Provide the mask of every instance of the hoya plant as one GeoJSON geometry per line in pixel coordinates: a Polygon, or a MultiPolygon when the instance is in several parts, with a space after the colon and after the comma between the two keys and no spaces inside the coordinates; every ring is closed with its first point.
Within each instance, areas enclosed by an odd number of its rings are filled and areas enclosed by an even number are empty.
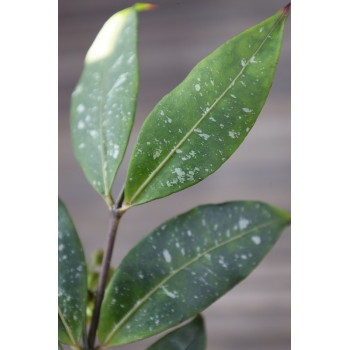
{"type": "Polygon", "coordinates": [[[202,312],[251,273],[273,246],[283,231],[290,223],[290,214],[284,210],[260,201],[232,201],[216,204],[203,204],[161,223],[131,249],[115,270],[110,266],[118,226],[124,213],[136,206],[168,196],[198,183],[216,171],[237,149],[251,130],[265,102],[272,84],[281,49],[284,28],[290,5],[284,7],[271,17],[236,36],[226,42],[198,63],[181,83],[159,101],[144,122],[130,158],[124,186],[116,198],[112,192],[115,177],[125,154],[134,120],[138,90],[137,20],[140,12],[154,8],[152,4],[138,3],[113,15],[103,26],[86,55],[84,69],[71,98],[71,134],[75,156],[88,181],[104,200],[110,213],[108,236],[105,251],[97,251],[88,267],[81,243],[71,217],[62,201],[58,199],[58,348],[65,344],[74,349],[102,349],[136,342],[168,330],[170,331],[147,349],[201,350],[206,348],[206,334],[202,312]]]}

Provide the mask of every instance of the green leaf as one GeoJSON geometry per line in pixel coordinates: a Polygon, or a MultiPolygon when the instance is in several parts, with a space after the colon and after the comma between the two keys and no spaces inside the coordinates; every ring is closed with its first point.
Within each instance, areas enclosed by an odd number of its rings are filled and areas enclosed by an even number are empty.
{"type": "Polygon", "coordinates": [[[206,342],[206,337],[205,333],[204,320],[199,314],[194,320],[166,335],[148,348],[147,350],[205,350],[206,342]]]}
{"type": "Polygon", "coordinates": [[[215,171],[229,158],[242,142],[253,126],[264,104],[271,87],[282,44],[284,25],[288,10],[283,9],[274,16],[255,26],[228,41],[195,66],[183,82],[161,100],[150,114],[143,125],[133,152],[128,171],[125,190],[125,207],[141,204],[182,190],[199,182],[215,171]]]}
{"type": "Polygon", "coordinates": [[[58,350],[62,350],[62,348],[60,344],[58,342],[58,350]]]}
{"type": "Polygon", "coordinates": [[[72,95],[71,106],[71,129],[74,153],[85,175],[90,183],[105,199],[109,205],[113,205],[110,194],[115,176],[125,153],[134,119],[139,80],[137,49],[137,10],[143,10],[152,8],[149,4],[137,4],[136,9],[132,7],[121,11],[112,16],[104,25],[93,43],[86,56],[84,69],[81,77],[72,95]]]}
{"type": "Polygon", "coordinates": [[[127,344],[154,335],[178,324],[202,311],[246,277],[255,268],[277,240],[283,230],[290,222],[290,214],[261,202],[251,202],[239,201],[215,205],[201,206],[170,220],[159,227],[142,240],[130,251],[114,274],[108,286],[102,307],[99,329],[99,337],[102,343],[109,346],[127,344]]]}
{"type": "Polygon", "coordinates": [[[85,314],[87,299],[87,269],[83,249],[73,223],[63,203],[58,199],[58,341],[71,345],[77,345],[82,335],[85,319],[85,314]]]}

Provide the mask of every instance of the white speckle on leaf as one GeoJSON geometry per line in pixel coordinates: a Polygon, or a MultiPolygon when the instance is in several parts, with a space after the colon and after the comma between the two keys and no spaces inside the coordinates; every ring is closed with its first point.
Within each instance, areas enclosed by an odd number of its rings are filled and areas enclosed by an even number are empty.
{"type": "Polygon", "coordinates": [[[209,140],[207,139],[211,136],[210,135],[202,133],[203,134],[200,134],[198,135],[206,140],[209,140]]]}
{"type": "Polygon", "coordinates": [[[241,230],[245,229],[248,225],[250,222],[250,221],[243,217],[240,217],[239,220],[238,225],[240,229],[241,230]]]}
{"type": "Polygon", "coordinates": [[[163,252],[164,259],[165,259],[167,263],[170,263],[172,259],[170,254],[168,250],[166,249],[164,249],[163,252]]]}
{"type": "Polygon", "coordinates": [[[129,65],[130,64],[134,61],[135,57],[135,54],[132,54],[128,59],[127,61],[129,65]]]}
{"type": "Polygon", "coordinates": [[[58,250],[61,251],[64,249],[64,245],[62,244],[61,243],[58,247],[58,250]]]}
{"type": "Polygon", "coordinates": [[[82,86],[80,85],[78,85],[74,91],[74,94],[80,94],[83,90],[82,86]]]}
{"type": "Polygon", "coordinates": [[[219,264],[226,269],[228,266],[225,261],[223,256],[221,256],[218,261],[219,261],[219,264]]]}
{"type": "Polygon", "coordinates": [[[244,254],[243,255],[242,253],[241,258],[245,260],[247,259],[247,256],[244,254]]]}
{"type": "Polygon", "coordinates": [[[177,153],[179,154],[183,152],[182,151],[181,149],[177,149],[176,152],[177,153]]]}
{"type": "Polygon", "coordinates": [[[78,113],[83,113],[85,110],[85,106],[83,104],[79,104],[77,107],[77,109],[76,109],[78,113]]]}
{"type": "Polygon", "coordinates": [[[162,289],[166,295],[173,299],[178,297],[178,294],[175,292],[171,292],[168,290],[167,290],[165,286],[162,286],[162,289]]]}
{"type": "Polygon", "coordinates": [[[257,63],[255,60],[255,56],[252,56],[250,60],[251,63],[257,63]]]}
{"type": "Polygon", "coordinates": [[[247,64],[245,59],[242,59],[241,62],[242,67],[245,67],[246,65],[247,64]]]}
{"type": "Polygon", "coordinates": [[[164,111],[162,110],[160,110],[160,113],[163,117],[164,115],[164,111]]]}
{"type": "Polygon", "coordinates": [[[124,56],[122,53],[115,62],[112,67],[113,68],[114,68],[121,64],[123,60],[124,56]]]}
{"type": "Polygon", "coordinates": [[[188,236],[192,236],[192,234],[191,230],[187,230],[187,234],[188,236]]]}
{"type": "Polygon", "coordinates": [[[234,139],[235,137],[235,132],[233,131],[229,131],[229,136],[234,139]]]}
{"type": "Polygon", "coordinates": [[[160,155],[162,151],[159,149],[157,149],[153,154],[153,159],[157,159],[160,155]]]}
{"type": "Polygon", "coordinates": [[[195,157],[196,153],[194,150],[191,150],[187,155],[181,158],[183,160],[187,160],[193,158],[191,157],[195,157]]]}
{"type": "Polygon", "coordinates": [[[177,177],[181,184],[182,183],[183,183],[185,179],[184,180],[185,172],[180,168],[175,168],[174,172],[177,174],[177,177]]]}
{"type": "Polygon", "coordinates": [[[97,138],[98,134],[99,133],[95,130],[92,130],[88,133],[90,133],[91,137],[96,138],[97,138]]]}
{"type": "Polygon", "coordinates": [[[215,118],[214,117],[210,117],[209,119],[214,122],[216,122],[215,118]]]}
{"type": "Polygon", "coordinates": [[[262,32],[264,28],[265,27],[260,27],[259,32],[262,32]]]}
{"type": "Polygon", "coordinates": [[[113,91],[115,89],[122,85],[126,80],[126,78],[128,74],[129,73],[124,73],[120,75],[117,80],[112,87],[109,92],[109,93],[113,91]]]}
{"type": "Polygon", "coordinates": [[[82,143],[78,145],[78,148],[81,149],[85,148],[85,143],[82,143]]]}
{"type": "Polygon", "coordinates": [[[234,94],[230,94],[231,97],[236,98],[236,96],[234,94]]]}
{"type": "Polygon", "coordinates": [[[200,91],[200,86],[201,85],[197,84],[195,86],[196,91],[200,91]]]}
{"type": "Polygon", "coordinates": [[[119,145],[114,145],[114,147],[113,147],[111,156],[115,159],[117,159],[119,152],[119,145]]]}
{"type": "Polygon", "coordinates": [[[252,236],[251,239],[256,245],[259,245],[261,242],[261,238],[258,236],[252,236]]]}
{"type": "Polygon", "coordinates": [[[249,132],[250,128],[248,126],[246,129],[246,132],[249,132]]]}
{"type": "Polygon", "coordinates": [[[247,113],[249,113],[253,111],[252,109],[246,108],[242,108],[243,111],[247,113]]]}

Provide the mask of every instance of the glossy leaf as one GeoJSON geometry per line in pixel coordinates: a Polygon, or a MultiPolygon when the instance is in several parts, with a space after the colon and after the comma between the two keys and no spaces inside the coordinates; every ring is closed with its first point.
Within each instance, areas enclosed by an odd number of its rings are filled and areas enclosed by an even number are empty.
{"type": "Polygon", "coordinates": [[[99,329],[99,337],[102,343],[109,346],[125,344],[145,338],[177,325],[202,311],[246,277],[255,268],[277,240],[283,230],[290,222],[290,214],[261,202],[229,202],[225,204],[200,206],[163,224],[142,240],[130,251],[114,274],[108,286],[102,308],[99,329]]]}
{"type": "Polygon", "coordinates": [[[224,44],[199,63],[190,73],[182,83],[160,101],[145,121],[133,151],[127,175],[125,193],[125,206],[132,206],[150,201],[184,189],[197,183],[218,169],[232,154],[242,142],[253,126],[264,104],[271,87],[282,44],[284,25],[288,10],[284,9],[272,17],[238,35],[224,44]]]}
{"type": "Polygon", "coordinates": [[[137,25],[137,11],[149,9],[151,5],[147,4],[137,4],[136,7],[128,8],[115,14],[106,22],[93,43],[86,56],[84,69],[81,77],[72,95],[71,108],[71,129],[74,153],[85,175],[90,183],[105,199],[109,205],[113,205],[110,194],[116,173],[125,153],[134,119],[138,89],[137,25]]]}
{"type": "Polygon", "coordinates": [[[205,350],[206,344],[206,336],[205,332],[204,321],[202,317],[199,314],[194,320],[175,330],[166,335],[148,348],[147,350],[205,350]]]}
{"type": "Polygon", "coordinates": [[[82,335],[85,319],[85,314],[87,299],[87,270],[82,246],[72,221],[63,203],[58,199],[58,340],[63,343],[74,345],[78,344],[82,335]]]}

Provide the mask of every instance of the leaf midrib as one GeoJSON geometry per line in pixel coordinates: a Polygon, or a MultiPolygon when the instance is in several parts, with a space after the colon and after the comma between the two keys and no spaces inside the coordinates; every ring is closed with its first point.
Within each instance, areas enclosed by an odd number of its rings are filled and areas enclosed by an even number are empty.
{"type": "Polygon", "coordinates": [[[226,94],[234,85],[237,80],[242,75],[246,68],[251,62],[252,58],[257,55],[260,50],[266,41],[277,26],[284,16],[281,14],[264,38],[261,43],[253,54],[234,79],[223,92],[214,102],[210,107],[178,143],[155,169],[142,184],[126,204],[131,206],[133,202],[141,193],[145,188],[153,179],[157,174],[174,154],[182,145],[193,133],[198,126],[208,115],[212,110],[221,100],[226,94]]]}
{"type": "Polygon", "coordinates": [[[107,345],[109,341],[114,335],[137,310],[154,294],[166,283],[176,275],[183,270],[193,263],[194,263],[210,252],[225,245],[243,237],[248,234],[252,233],[255,231],[278,222],[283,222],[283,219],[274,219],[276,220],[271,220],[264,223],[256,226],[248,230],[244,231],[239,235],[233,237],[219,244],[214,246],[198,255],[172,272],[169,276],[165,278],[154,288],[142,298],[138,300],[132,309],[121,319],[107,336],[102,344],[107,345]]]}
{"type": "Polygon", "coordinates": [[[78,344],[76,340],[75,340],[70,328],[67,323],[64,317],[61,309],[59,305],[58,306],[58,313],[64,327],[67,333],[69,338],[74,346],[77,346],[78,344]]]}
{"type": "MultiPolygon", "coordinates": [[[[108,196],[110,191],[107,181],[107,164],[105,158],[106,155],[105,144],[103,129],[104,112],[105,96],[108,95],[104,93],[105,89],[106,82],[107,76],[107,72],[109,68],[109,64],[112,58],[112,53],[108,59],[104,67],[102,74],[103,74],[101,82],[101,98],[99,106],[99,133],[101,144],[101,165],[102,175],[104,186],[104,196],[108,196]]],[[[129,14],[123,18],[123,23],[119,26],[118,30],[115,34],[115,41],[118,42],[119,35],[122,30],[127,18],[128,18],[129,14]]]]}

